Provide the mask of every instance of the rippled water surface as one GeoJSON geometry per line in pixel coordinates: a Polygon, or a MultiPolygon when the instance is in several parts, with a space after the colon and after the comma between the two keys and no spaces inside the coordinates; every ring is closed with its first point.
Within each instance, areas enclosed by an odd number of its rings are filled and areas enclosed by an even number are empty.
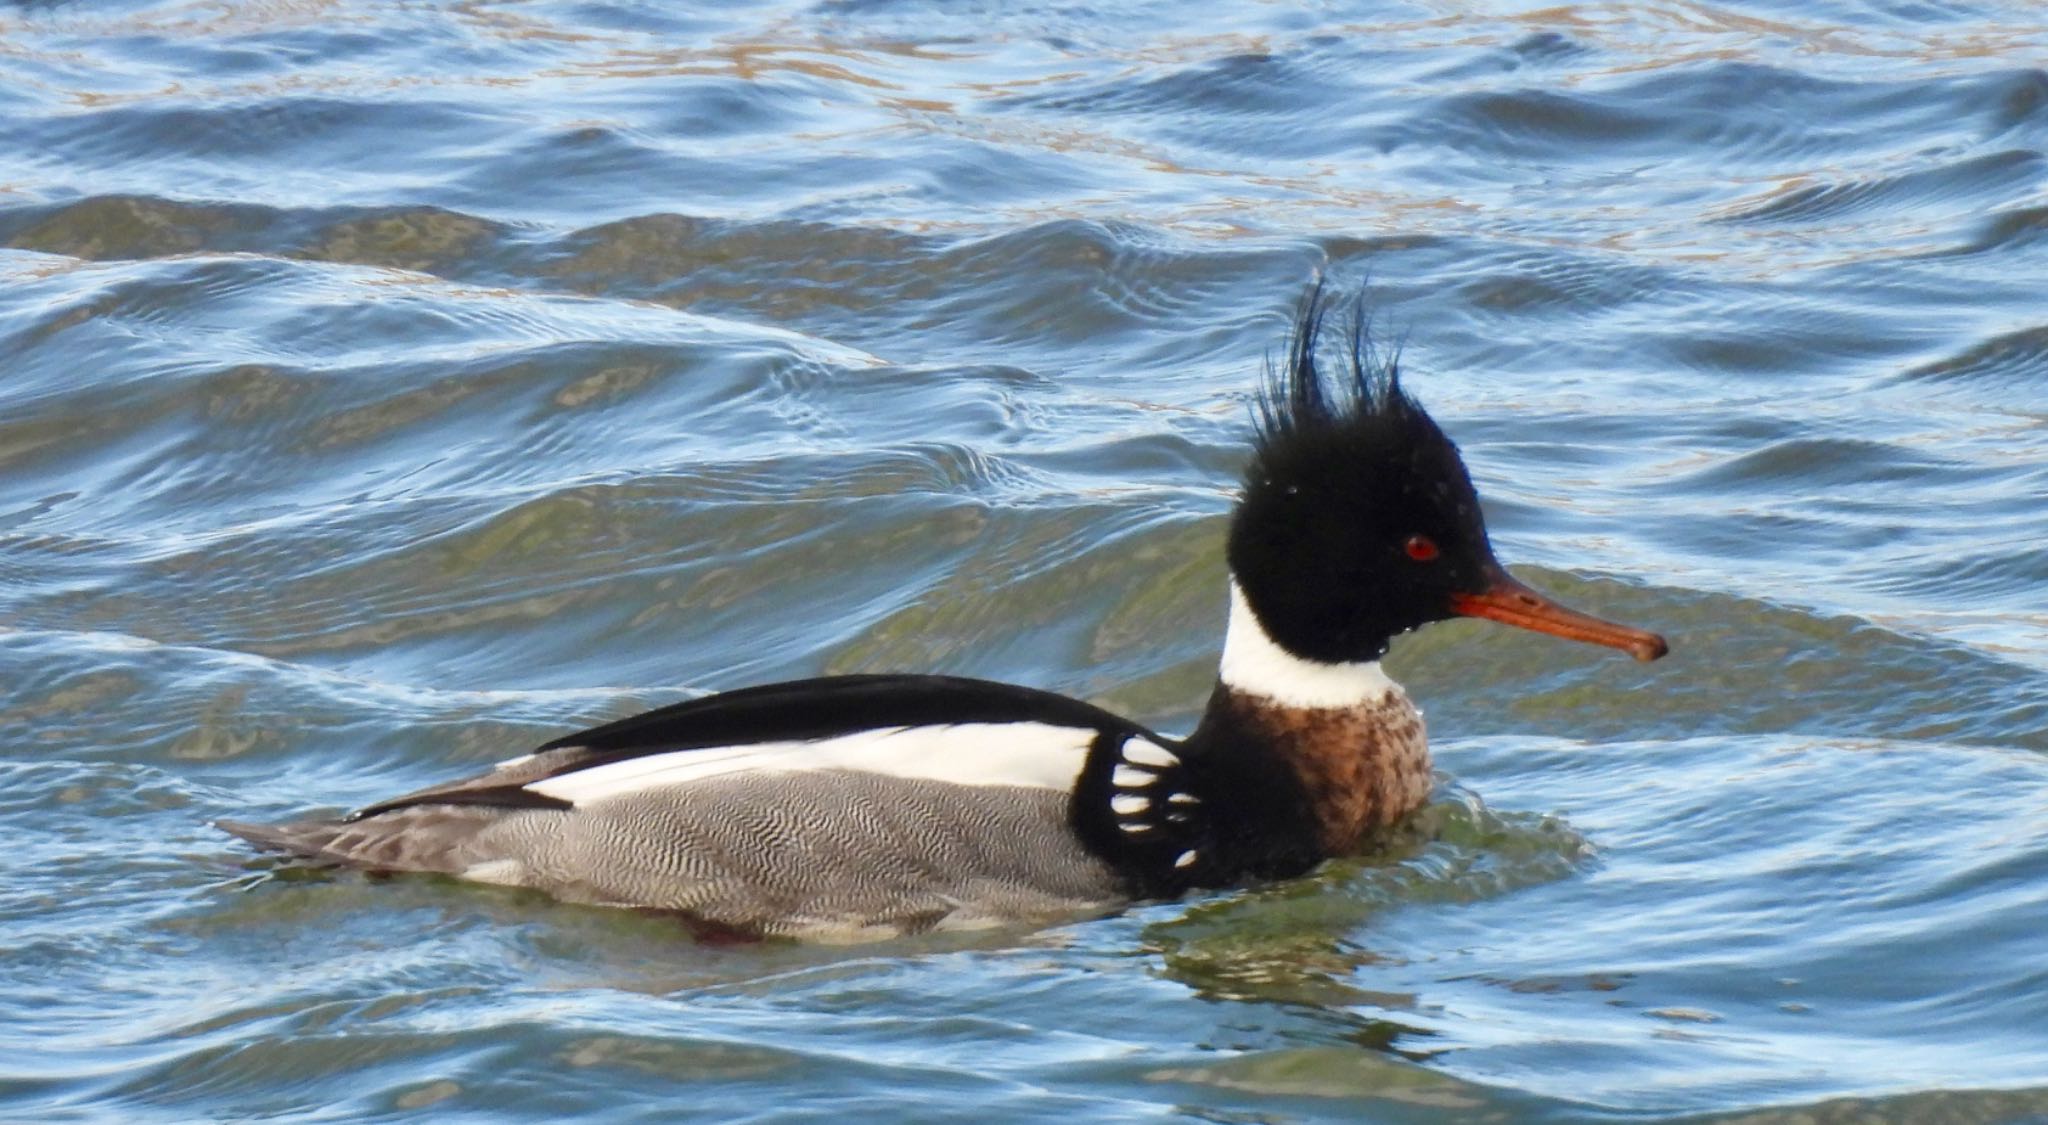
{"type": "Polygon", "coordinates": [[[2048,1119],[2048,96],[2048,13],[2020,0],[1134,5],[170,2],[0,8],[0,803],[0,1115],[12,1120],[1589,1120],[2021,1122],[2048,1119]],[[1443,782],[1403,845],[1287,883],[1029,931],[840,948],[697,945],[667,922],[479,887],[270,871],[207,824],[352,805],[460,774],[584,724],[703,691],[825,671],[940,670],[1059,688],[1184,731],[1210,683],[1224,607],[1219,552],[1257,372],[1316,274],[1371,292],[1414,388],[1468,452],[1503,555],[1537,586],[1674,639],[1660,664],[1467,623],[1404,639],[1390,665],[1428,708],[1443,782]]]}

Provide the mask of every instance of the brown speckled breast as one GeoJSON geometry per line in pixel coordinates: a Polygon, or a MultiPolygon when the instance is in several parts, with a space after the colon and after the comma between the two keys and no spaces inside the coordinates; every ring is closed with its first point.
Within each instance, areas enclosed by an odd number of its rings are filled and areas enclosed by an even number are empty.
{"type": "Polygon", "coordinates": [[[1266,699],[1226,691],[1225,704],[1236,724],[1268,745],[1294,769],[1307,794],[1318,823],[1318,836],[1327,855],[1356,853],[1374,833],[1413,812],[1426,801],[1433,787],[1423,716],[1398,687],[1377,702],[1350,708],[1308,709],[1281,707],[1266,699]]]}

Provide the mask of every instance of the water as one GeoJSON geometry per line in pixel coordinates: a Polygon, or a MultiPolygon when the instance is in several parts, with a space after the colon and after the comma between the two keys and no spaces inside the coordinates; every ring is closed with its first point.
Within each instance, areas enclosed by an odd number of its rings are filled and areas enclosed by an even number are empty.
{"type": "Polygon", "coordinates": [[[2048,398],[2048,17],[2023,2],[1194,5],[735,4],[696,12],[614,3],[339,3],[19,3],[0,13],[0,866],[0,1116],[16,1120],[1655,1120],[2013,1122],[2048,1119],[2048,398]],[[934,669],[1058,688],[1185,730],[1211,678],[1223,607],[1218,551],[1257,371],[1313,275],[1371,289],[1416,390],[1468,452],[1504,559],[1583,608],[1669,633],[1676,651],[1657,665],[1470,622],[1404,640],[1391,666],[1428,709],[1444,784],[1407,843],[1294,882],[1029,931],[846,948],[697,946],[662,921],[452,884],[272,872],[206,825],[358,804],[466,772],[572,728],[701,691],[826,671],[934,669]]]}

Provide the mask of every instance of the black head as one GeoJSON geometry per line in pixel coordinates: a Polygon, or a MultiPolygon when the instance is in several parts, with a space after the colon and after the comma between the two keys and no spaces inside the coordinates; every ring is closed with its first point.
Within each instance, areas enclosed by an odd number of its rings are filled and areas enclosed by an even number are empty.
{"type": "Polygon", "coordinates": [[[1485,617],[1629,650],[1645,660],[1663,654],[1662,639],[1568,611],[1510,578],[1493,556],[1475,491],[1455,444],[1400,386],[1396,359],[1373,348],[1361,302],[1347,319],[1341,371],[1326,373],[1320,354],[1329,307],[1320,286],[1304,301],[1283,366],[1270,370],[1260,399],[1257,439],[1227,546],[1230,570],[1271,639],[1298,657],[1328,663],[1370,660],[1382,656],[1392,637],[1424,624],[1460,615],[1485,617]]]}

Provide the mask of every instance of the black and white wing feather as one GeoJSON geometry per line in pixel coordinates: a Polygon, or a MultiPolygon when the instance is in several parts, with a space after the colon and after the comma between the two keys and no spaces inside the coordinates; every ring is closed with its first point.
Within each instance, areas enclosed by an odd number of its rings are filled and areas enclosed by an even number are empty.
{"type": "Polygon", "coordinates": [[[1132,723],[1102,709],[1058,694],[970,678],[919,675],[859,675],[797,681],[744,689],[678,703],[550,741],[528,755],[502,763],[489,773],[436,786],[366,807],[348,818],[357,820],[428,804],[560,809],[641,790],[754,770],[848,769],[958,783],[1072,787],[1096,742],[1144,736],[1132,723]]]}
{"type": "Polygon", "coordinates": [[[1212,858],[1214,837],[1207,805],[1186,762],[1162,740],[1148,734],[1132,733],[1099,743],[1079,781],[1075,797],[1075,828],[1090,848],[1118,868],[1140,897],[1170,897],[1195,886],[1208,885],[1217,867],[1212,858]]]}

